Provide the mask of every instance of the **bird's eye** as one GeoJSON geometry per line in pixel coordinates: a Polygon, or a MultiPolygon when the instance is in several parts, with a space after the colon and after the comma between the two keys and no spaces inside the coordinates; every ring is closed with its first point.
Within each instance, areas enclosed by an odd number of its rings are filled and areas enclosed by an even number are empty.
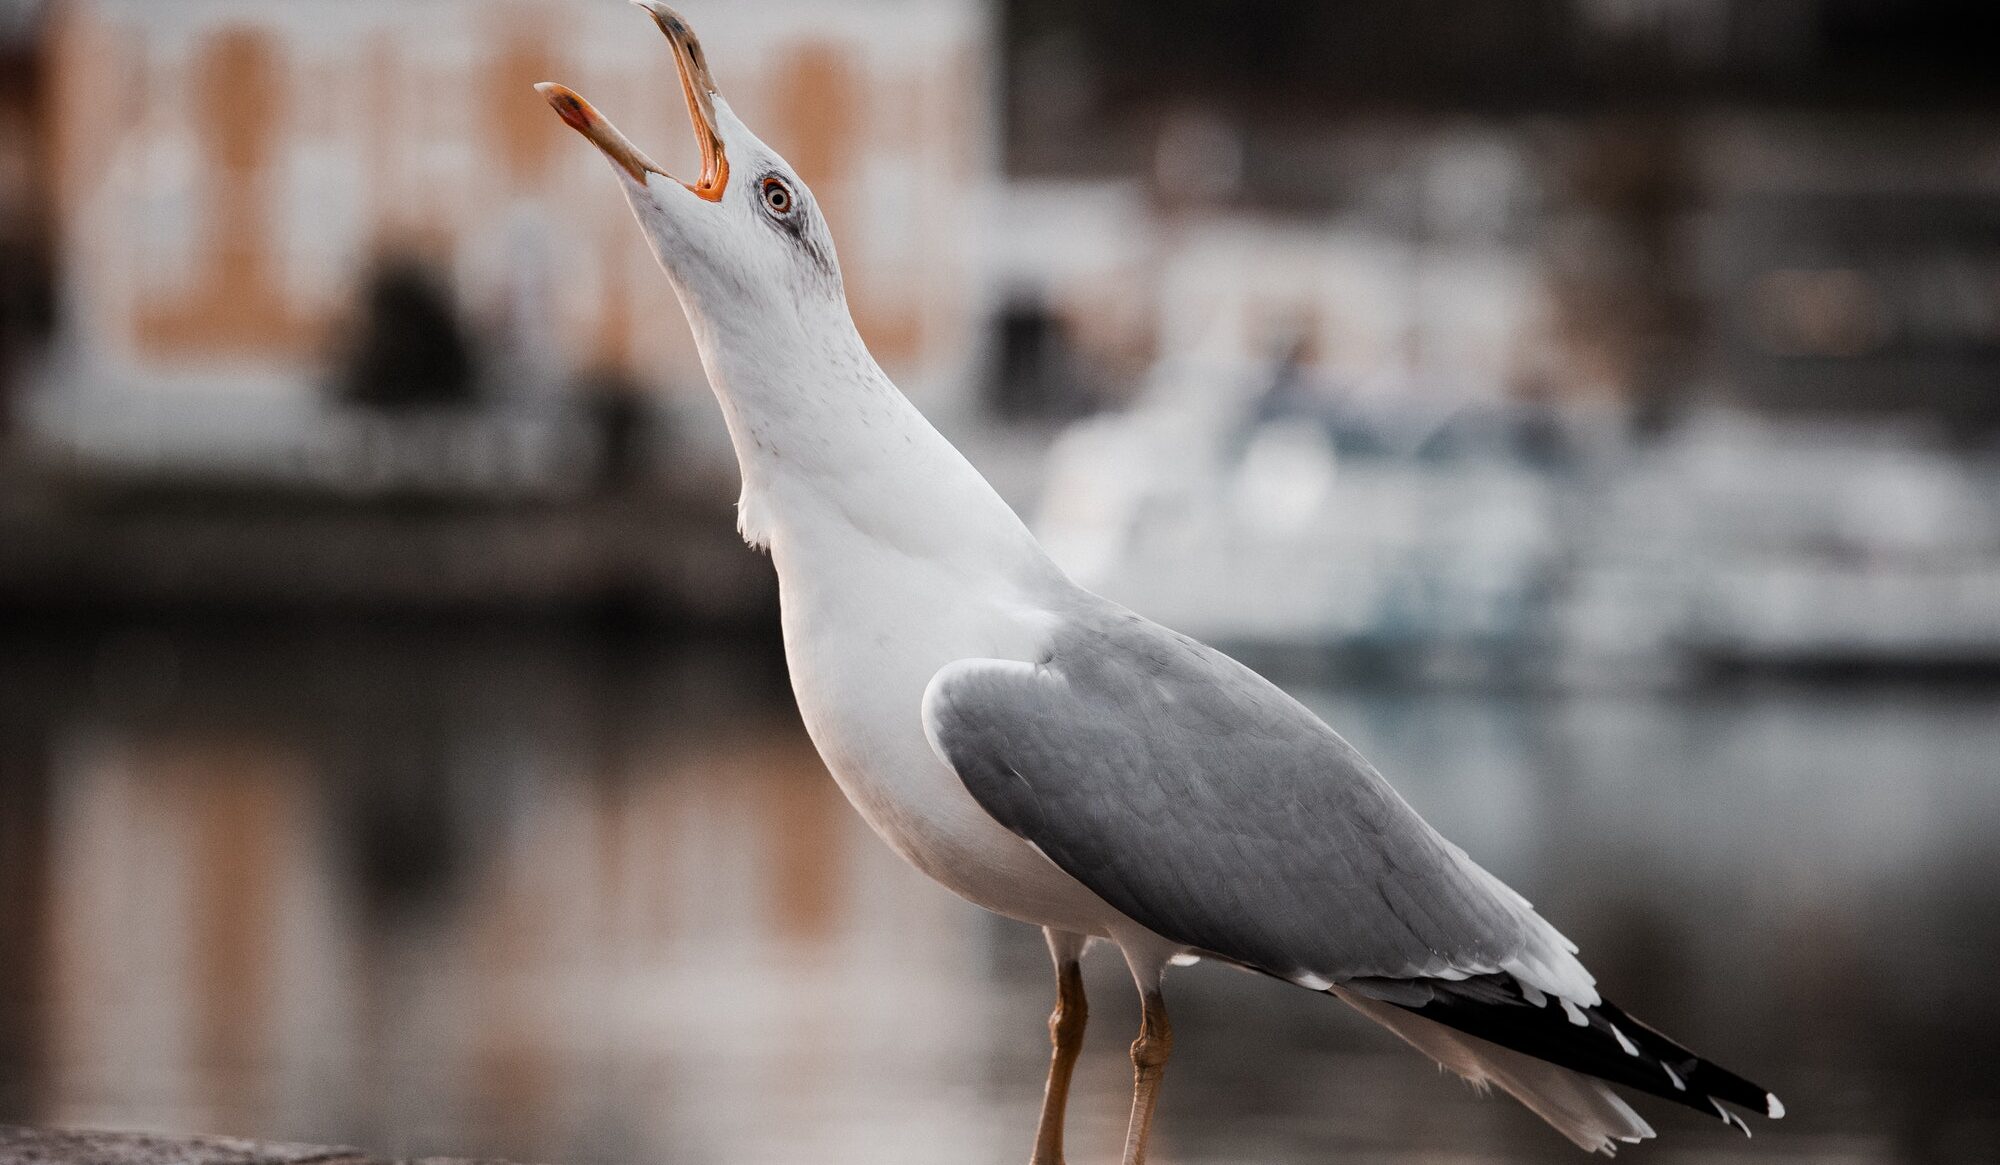
{"type": "Polygon", "coordinates": [[[788,215],[795,207],[795,198],[790,186],[781,178],[772,176],[764,179],[761,186],[762,197],[765,205],[771,213],[780,216],[788,215]]]}

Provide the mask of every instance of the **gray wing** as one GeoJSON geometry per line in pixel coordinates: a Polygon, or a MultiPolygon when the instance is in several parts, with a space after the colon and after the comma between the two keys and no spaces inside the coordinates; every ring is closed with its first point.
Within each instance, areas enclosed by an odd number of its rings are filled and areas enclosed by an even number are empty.
{"type": "Polygon", "coordinates": [[[1506,971],[1526,987],[1585,1004],[1598,1002],[1591,980],[1568,942],[1521,898],[1426,824],[1357,751],[1304,707],[1250,670],[1217,651],[1108,604],[1068,617],[1042,663],[963,659],[939,671],[925,692],[924,723],[934,747],[985,810],[1131,919],[1175,942],[1315,987],[1346,981],[1392,999],[1400,979],[1446,979],[1506,971]]]}

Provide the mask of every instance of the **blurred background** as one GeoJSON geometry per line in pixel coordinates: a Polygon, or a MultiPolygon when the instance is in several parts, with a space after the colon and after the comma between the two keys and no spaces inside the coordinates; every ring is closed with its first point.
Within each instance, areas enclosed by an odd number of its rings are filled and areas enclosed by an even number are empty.
{"type": "MultiPolygon", "coordinates": [[[[1709,1119],[1641,1102],[1667,1139],[1632,1154],[1655,1161],[1970,1162],[2000,1156],[2000,308],[2000,51],[1972,0],[818,0],[686,0],[732,105],[812,183],[833,222],[859,327],[892,375],[1012,498],[1080,581],[1260,664],[1368,752],[1414,804],[1578,939],[1613,999],[1781,1093],[1794,1115],[1746,1142],[1709,1119]]],[[[607,0],[0,0],[0,1120],[209,1132],[555,1162],[1019,1162],[1028,1154],[1052,992],[1038,935],[951,899],[876,844],[825,776],[789,705],[769,567],[733,535],[734,467],[681,315],[599,157],[546,110],[531,83],[571,83],[672,170],[693,172],[694,148],[667,49],[640,14],[607,0]]],[[[1159,1138],[1164,1162],[1531,1162],[1573,1151],[1511,1103],[1483,1100],[1327,1000],[1201,967],[1174,977],[1180,1040],[1159,1138]]],[[[1122,1132],[1135,1004],[1116,960],[1099,956],[1071,1156],[1111,1160],[1122,1132]]]]}

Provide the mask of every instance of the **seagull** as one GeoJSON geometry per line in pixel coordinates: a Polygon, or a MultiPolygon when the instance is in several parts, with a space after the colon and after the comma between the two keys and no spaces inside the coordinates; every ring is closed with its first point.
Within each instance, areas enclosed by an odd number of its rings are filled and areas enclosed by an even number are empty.
{"type": "Polygon", "coordinates": [[[659,0],[639,0],[670,44],[701,157],[694,181],[671,178],[577,93],[553,82],[536,86],[565,122],[601,150],[685,312],[740,466],[739,532],[770,555],[780,584],[783,640],[797,706],[814,745],[852,806],[896,853],[950,890],[988,910],[1041,927],[1056,970],[1052,1052],[1031,1165],[1061,1165],[1066,1102],[1088,1015],[1079,962],[1091,944],[1108,941],[1122,954],[1142,1001],[1124,1165],[1143,1165],[1173,1034],[1162,989],[1167,967],[1206,959],[1338,998],[1480,1089],[1502,1088],[1584,1150],[1606,1152],[1654,1135],[1611,1082],[1713,1114],[1749,1132],[1736,1108],[1775,1118],[1784,1110],[1771,1092],[1691,1052],[1603,999],[1572,944],[1521,897],[1426,823],[1349,743],[1298,702],[1240,662],[1073,584],[979,472],[924,418],[874,361],[850,315],[830,228],[806,183],[731,111],[687,22],[659,0]]]}

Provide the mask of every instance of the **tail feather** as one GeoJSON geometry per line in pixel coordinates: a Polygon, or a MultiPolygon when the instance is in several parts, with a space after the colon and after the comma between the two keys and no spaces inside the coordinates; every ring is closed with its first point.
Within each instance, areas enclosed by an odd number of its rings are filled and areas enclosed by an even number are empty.
{"type": "Polygon", "coordinates": [[[1331,992],[1477,1088],[1496,1086],[1514,1097],[1583,1150],[1613,1155],[1619,1143],[1634,1143],[1654,1136],[1654,1129],[1606,1085],[1577,1072],[1462,1033],[1397,1005],[1373,999],[1336,985],[1331,992]]]}

